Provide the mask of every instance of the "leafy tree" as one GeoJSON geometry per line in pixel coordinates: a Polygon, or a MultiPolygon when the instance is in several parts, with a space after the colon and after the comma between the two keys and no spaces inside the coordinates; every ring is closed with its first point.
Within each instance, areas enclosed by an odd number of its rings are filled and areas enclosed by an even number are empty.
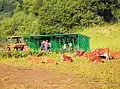
{"type": "Polygon", "coordinates": [[[0,37],[4,36],[13,35],[37,35],[42,34],[61,33],[71,33],[78,29],[80,30],[87,27],[97,25],[101,25],[107,22],[108,23],[120,21],[120,1],[118,0],[0,0],[0,37]]]}

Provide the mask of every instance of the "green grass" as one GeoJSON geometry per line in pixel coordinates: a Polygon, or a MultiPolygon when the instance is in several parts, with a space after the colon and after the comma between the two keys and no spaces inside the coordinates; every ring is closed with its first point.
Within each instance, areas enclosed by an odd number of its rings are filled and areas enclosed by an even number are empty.
{"type": "MultiPolygon", "coordinates": [[[[42,63],[37,64],[29,62],[26,58],[21,58],[17,59],[13,58],[3,59],[1,58],[0,62],[2,63],[11,64],[16,66],[20,66],[36,68],[43,68],[48,69],[52,71],[55,71],[63,73],[75,73],[76,75],[76,76],[85,78],[90,82],[90,81],[93,82],[93,81],[100,84],[100,88],[98,89],[120,89],[120,59],[116,60],[105,61],[105,63],[90,63],[87,59],[75,57],[73,63],[64,62],[60,62],[60,56],[61,55],[52,53],[52,54],[48,56],[50,56],[56,59],[58,63],[58,65],[52,64],[40,64],[42,63]]],[[[91,45],[91,50],[97,48],[101,48],[108,47],[112,50],[120,51],[120,24],[116,24],[114,25],[108,25],[101,27],[96,27],[87,29],[82,32],[81,33],[91,37],[90,43],[91,45]]],[[[90,86],[94,86],[91,83],[90,84],[90,86]]],[[[87,89],[83,87],[82,89],[87,89]]],[[[63,89],[65,89],[64,87],[63,89]]],[[[77,89],[79,89],[78,87],[77,89]]],[[[88,89],[90,89],[89,87],[88,89]]]]}
{"type": "Polygon", "coordinates": [[[108,47],[112,50],[116,50],[120,51],[120,44],[119,46],[120,42],[120,24],[115,24],[113,25],[107,25],[102,27],[98,27],[90,28],[86,29],[82,32],[81,33],[86,35],[90,37],[90,45],[91,49],[99,48],[108,47]]]}

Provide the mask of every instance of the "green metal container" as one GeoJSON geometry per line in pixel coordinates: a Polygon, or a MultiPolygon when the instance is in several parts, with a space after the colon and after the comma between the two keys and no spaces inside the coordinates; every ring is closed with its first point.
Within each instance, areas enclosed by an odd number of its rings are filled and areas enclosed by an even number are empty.
{"type": "Polygon", "coordinates": [[[47,35],[39,35],[29,36],[25,36],[24,39],[27,43],[31,50],[31,51],[36,52],[40,49],[41,45],[41,42],[47,40],[49,41],[51,45],[50,50],[53,52],[59,52],[64,51],[68,52],[77,50],[81,50],[80,49],[85,51],[89,51],[90,49],[90,45],[89,41],[90,43],[90,38],[84,35],[78,34],[51,34],[47,35]],[[66,45],[66,50],[65,48],[66,45]]]}

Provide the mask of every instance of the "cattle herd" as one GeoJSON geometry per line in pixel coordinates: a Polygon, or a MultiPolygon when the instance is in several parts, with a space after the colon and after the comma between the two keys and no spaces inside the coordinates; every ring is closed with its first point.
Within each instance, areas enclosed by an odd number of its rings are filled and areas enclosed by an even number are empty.
{"type": "MultiPolygon", "coordinates": [[[[90,62],[99,63],[97,62],[102,62],[102,64],[105,60],[120,59],[120,52],[114,52],[109,50],[111,49],[107,48],[98,48],[100,49],[96,49],[92,51],[86,52],[82,50],[78,50],[72,55],[74,56],[65,55],[67,54],[63,53],[61,55],[61,59],[60,57],[61,61],[73,62],[75,60],[72,60],[76,57],[80,57],[84,58],[82,57],[89,59],[90,62]]],[[[51,63],[58,64],[55,59],[47,56],[35,57],[33,56],[29,56],[27,57],[31,62],[36,63],[41,63],[39,62],[46,64],[51,63]]]]}
{"type": "MultiPolygon", "coordinates": [[[[107,48],[99,48],[101,49],[96,49],[92,51],[88,52],[86,52],[82,50],[77,50],[75,55],[74,54],[74,58],[75,56],[82,57],[88,58],[90,61],[95,63],[100,62],[104,62],[106,60],[119,59],[120,57],[120,52],[114,52],[109,50],[111,49],[107,48]]],[[[62,54],[61,59],[64,61],[73,62],[73,61],[72,57],[68,56],[69,55],[62,54]]]]}

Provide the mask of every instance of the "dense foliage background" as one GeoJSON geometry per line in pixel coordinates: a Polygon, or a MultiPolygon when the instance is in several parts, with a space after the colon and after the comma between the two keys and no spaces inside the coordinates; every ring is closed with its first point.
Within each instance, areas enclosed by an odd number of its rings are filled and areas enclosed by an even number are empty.
{"type": "Polygon", "coordinates": [[[39,34],[58,33],[72,33],[76,31],[77,30],[82,30],[83,28],[90,27],[96,25],[102,25],[106,23],[115,23],[120,22],[120,0],[0,0],[0,37],[2,37],[10,35],[20,35],[39,34]]]}

